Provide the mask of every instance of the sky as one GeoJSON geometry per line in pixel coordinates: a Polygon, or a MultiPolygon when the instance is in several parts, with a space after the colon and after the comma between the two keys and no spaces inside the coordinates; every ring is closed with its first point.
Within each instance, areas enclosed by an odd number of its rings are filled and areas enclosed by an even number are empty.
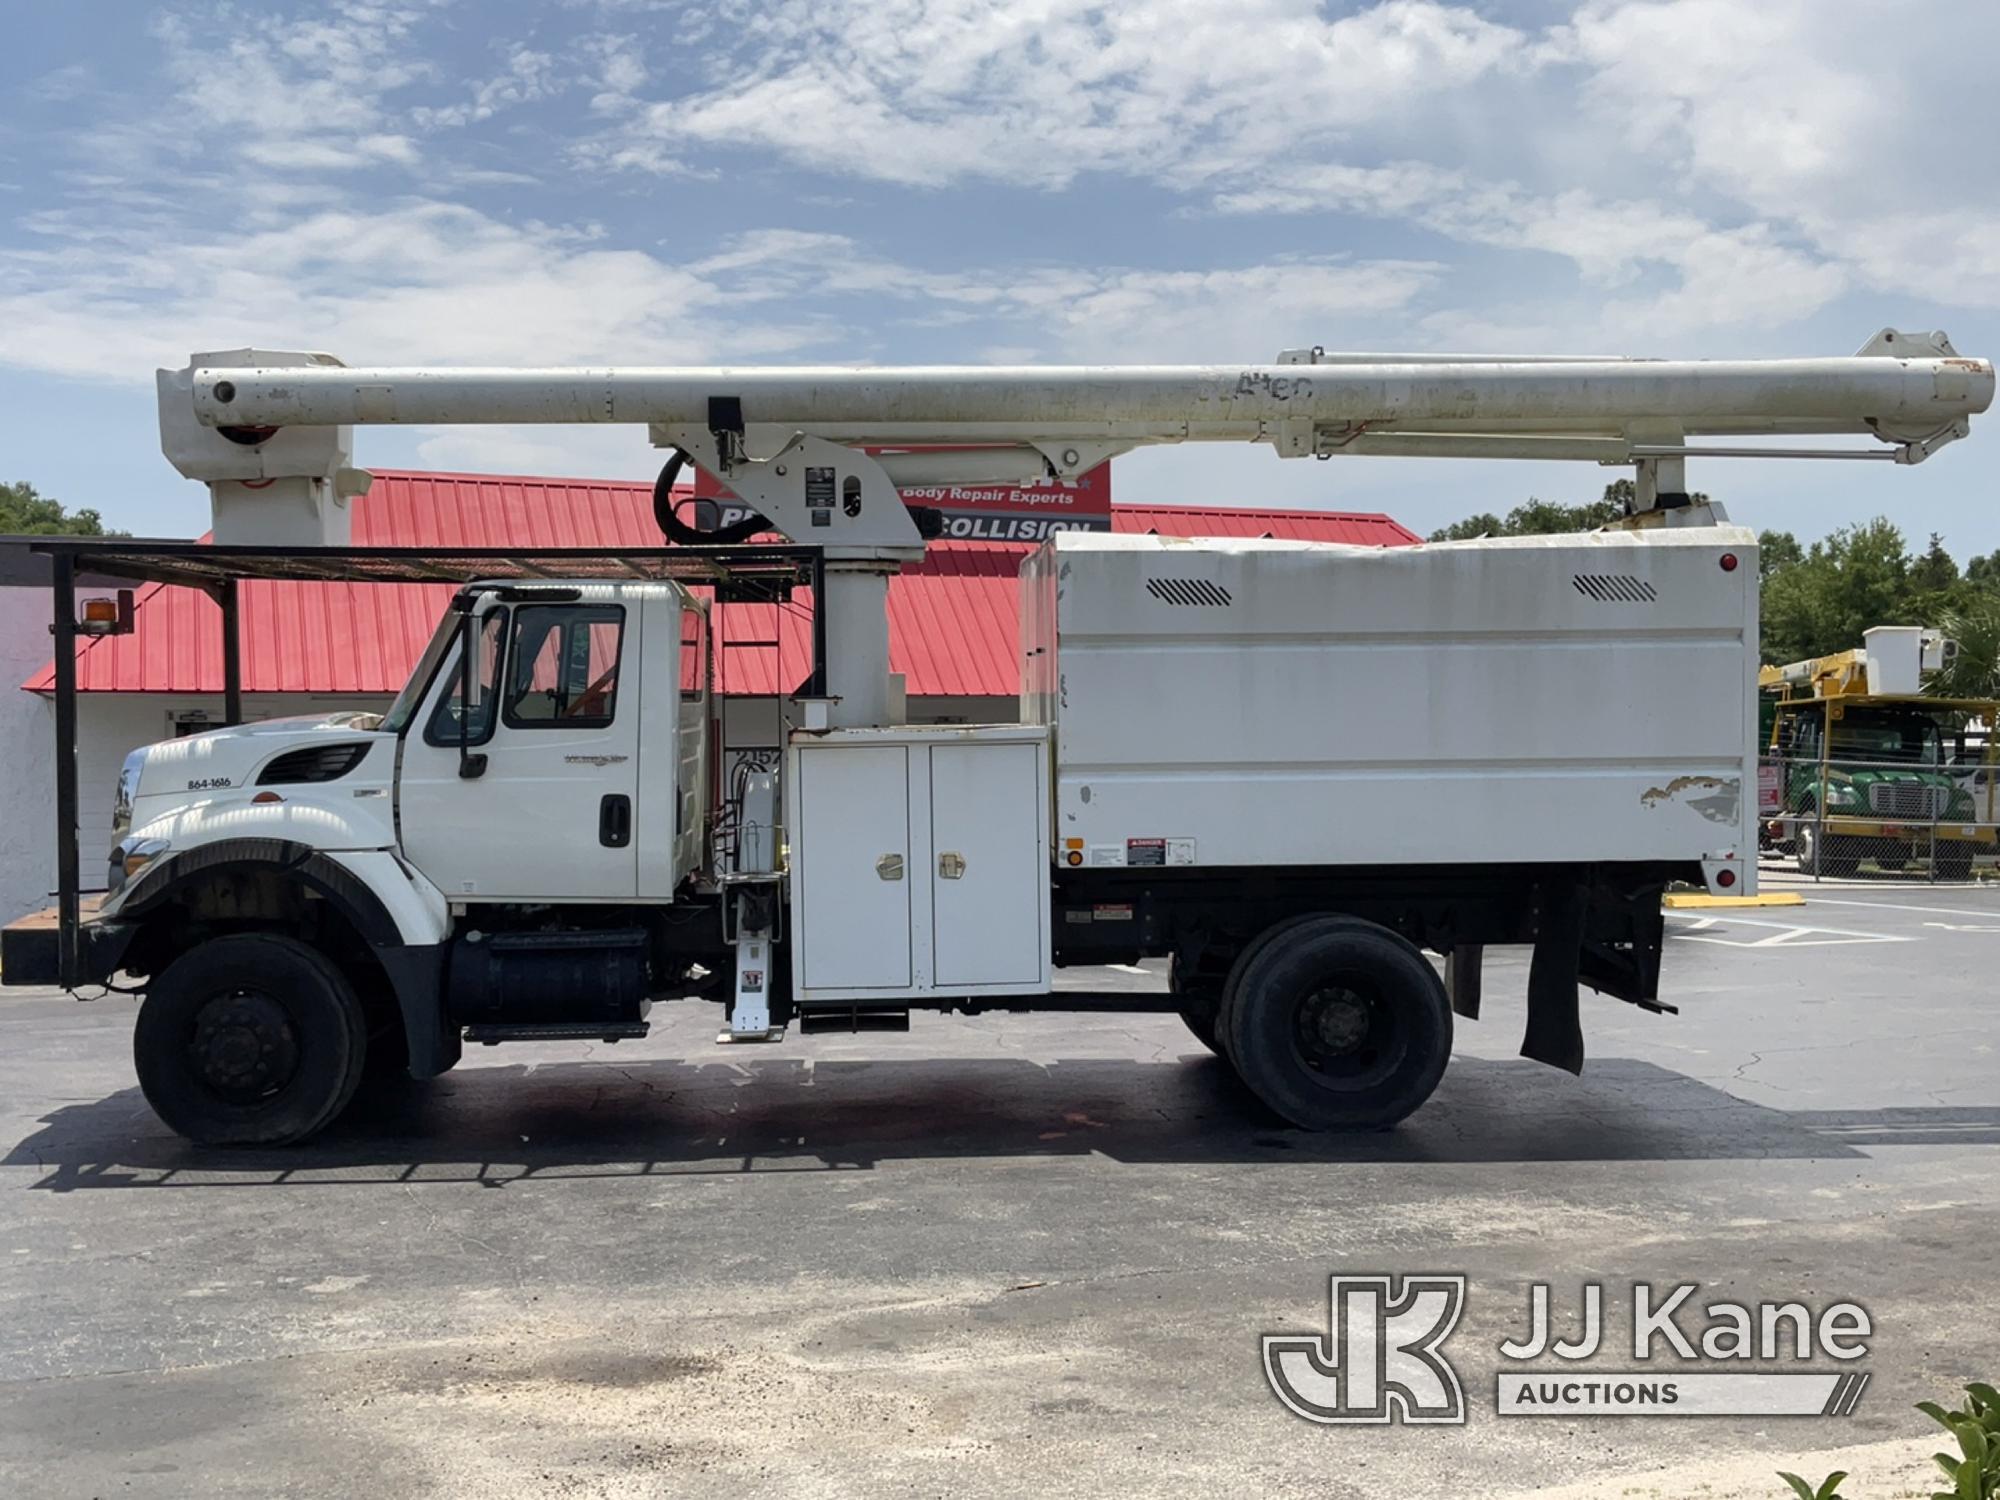
{"type": "MultiPolygon", "coordinates": [[[[0,471],[138,534],[191,535],[207,525],[206,495],[160,457],[152,373],[201,349],[324,349],[352,364],[1266,362],[1284,347],[1725,357],[1852,354],[1880,327],[1947,331],[1960,353],[2000,357],[2000,5],[1990,0],[1396,0],[1316,6],[1303,0],[1028,0],[1005,6],[970,0],[383,0],[100,3],[9,7],[0,91],[0,471]]],[[[1384,510],[1419,531],[1528,497],[1583,501],[1616,475],[1593,466],[1399,459],[1281,460],[1264,449],[1203,444],[1118,459],[1114,492],[1127,501],[1384,510]]],[[[2000,549],[2000,413],[1922,466],[1706,461],[1688,476],[1745,523],[1809,536],[1885,513],[1918,543],[1935,530],[1959,558],[2000,549]]],[[[658,464],[638,429],[368,429],[356,434],[360,465],[646,478],[658,464]]]]}

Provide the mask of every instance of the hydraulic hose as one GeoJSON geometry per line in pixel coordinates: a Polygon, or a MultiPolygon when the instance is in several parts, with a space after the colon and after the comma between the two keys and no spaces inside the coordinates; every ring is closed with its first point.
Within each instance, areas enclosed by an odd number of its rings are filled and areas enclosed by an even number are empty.
{"type": "Polygon", "coordinates": [[[754,536],[773,529],[767,518],[755,512],[732,524],[708,532],[679,519],[675,508],[674,485],[690,458],[684,450],[674,448],[656,480],[653,493],[653,507],[656,521],[665,537],[675,545],[734,545],[747,542],[754,536]]]}

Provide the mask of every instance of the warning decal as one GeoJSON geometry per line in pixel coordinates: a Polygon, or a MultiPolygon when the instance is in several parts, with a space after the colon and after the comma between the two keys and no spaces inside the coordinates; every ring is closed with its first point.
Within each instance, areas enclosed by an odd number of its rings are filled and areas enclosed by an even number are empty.
{"type": "Polygon", "coordinates": [[[1186,866],[1195,864],[1195,840],[1191,838],[1129,838],[1125,846],[1125,863],[1131,866],[1186,866]]]}

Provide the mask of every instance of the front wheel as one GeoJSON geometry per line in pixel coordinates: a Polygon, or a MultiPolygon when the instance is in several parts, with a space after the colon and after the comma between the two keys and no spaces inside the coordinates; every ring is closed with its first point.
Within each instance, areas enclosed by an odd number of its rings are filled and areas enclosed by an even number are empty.
{"type": "Polygon", "coordinates": [[[1852,840],[1825,834],[1816,821],[1801,821],[1796,828],[1795,841],[1797,869],[1803,874],[1840,878],[1852,877],[1858,870],[1861,857],[1851,848],[1852,840]]]}
{"type": "Polygon", "coordinates": [[[1452,1048],[1452,1018],[1448,998],[1434,967],[1414,945],[1385,927],[1350,917],[1328,916],[1304,920],[1273,939],[1247,950],[1229,984],[1219,1020],[1219,1037],[1247,1086],[1274,1111],[1305,1130],[1384,1129],[1399,1122],[1428,1100],[1441,1078],[1452,1048]]]}
{"type": "Polygon", "coordinates": [[[142,1091],[157,1115],[176,1132],[202,1145],[277,1145],[302,1141],[327,1125],[350,1100],[361,1077],[366,1051],[366,1025],[361,1006],[343,973],[323,954],[294,938],[270,933],[240,933],[213,939],[183,953],[156,978],[141,1006],[134,1034],[134,1056],[142,1091]]]}

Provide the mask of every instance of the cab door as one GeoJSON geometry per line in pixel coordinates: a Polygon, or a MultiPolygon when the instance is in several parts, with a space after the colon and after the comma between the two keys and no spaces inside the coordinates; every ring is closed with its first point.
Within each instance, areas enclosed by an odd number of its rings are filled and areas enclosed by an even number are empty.
{"type": "Polygon", "coordinates": [[[399,826],[404,853],[450,900],[551,902],[629,900],[637,894],[636,818],[643,632],[639,627],[640,602],[602,588],[519,592],[505,603],[488,594],[490,606],[479,620],[471,708],[462,703],[464,679],[456,647],[446,656],[426,701],[405,733],[398,789],[399,826]],[[466,725],[466,774],[461,775],[460,718],[466,725]]]}

